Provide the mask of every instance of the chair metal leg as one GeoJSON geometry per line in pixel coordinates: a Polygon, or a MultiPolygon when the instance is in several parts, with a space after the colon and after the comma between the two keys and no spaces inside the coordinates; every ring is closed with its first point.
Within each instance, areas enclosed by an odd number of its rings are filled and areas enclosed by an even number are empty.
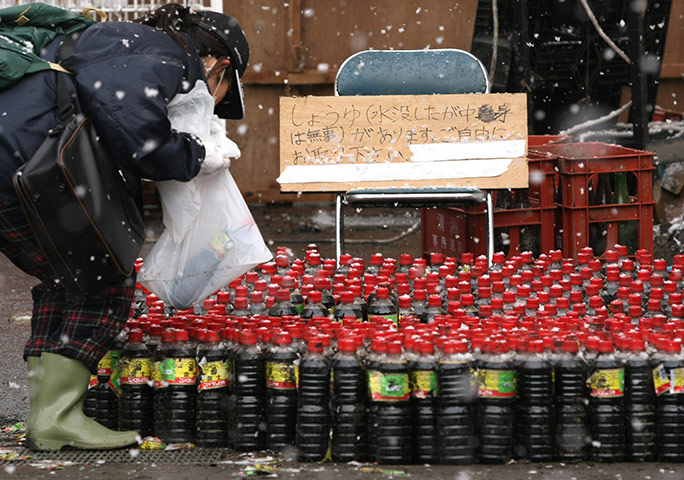
{"type": "Polygon", "coordinates": [[[335,228],[336,250],[335,252],[337,265],[339,265],[340,258],[344,250],[344,224],[343,201],[343,194],[336,194],[335,201],[335,228]]]}
{"type": "Polygon", "coordinates": [[[493,258],[494,248],[494,219],[493,200],[492,196],[491,191],[486,191],[486,211],[487,219],[486,223],[487,227],[487,250],[488,266],[491,267],[493,258]]]}

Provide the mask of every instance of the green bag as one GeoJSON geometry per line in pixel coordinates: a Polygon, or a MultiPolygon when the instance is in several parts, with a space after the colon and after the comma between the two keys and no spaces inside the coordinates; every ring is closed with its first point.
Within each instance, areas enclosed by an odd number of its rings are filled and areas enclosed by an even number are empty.
{"type": "Polygon", "coordinates": [[[59,64],[52,63],[40,58],[40,53],[57,35],[73,33],[84,29],[96,22],[94,20],[81,14],[69,11],[62,8],[41,3],[32,3],[0,9],[0,91],[15,85],[25,75],[49,69],[65,71],[59,64]]]}

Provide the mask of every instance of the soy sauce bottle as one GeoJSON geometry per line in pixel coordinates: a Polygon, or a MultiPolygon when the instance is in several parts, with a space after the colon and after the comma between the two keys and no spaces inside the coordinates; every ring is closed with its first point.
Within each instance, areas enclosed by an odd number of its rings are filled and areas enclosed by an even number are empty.
{"type": "Polygon", "coordinates": [[[276,302],[269,311],[269,315],[279,317],[290,315],[295,316],[299,315],[299,311],[296,307],[291,301],[290,295],[290,291],[286,289],[279,289],[276,293],[276,302]]]}
{"type": "Polygon", "coordinates": [[[535,462],[546,462],[553,459],[553,383],[554,379],[553,368],[544,356],[544,344],[542,340],[535,340],[528,343],[528,353],[521,356],[519,360],[516,375],[517,395],[516,416],[517,457],[535,462]]]}
{"type": "Polygon", "coordinates": [[[239,451],[257,451],[263,448],[265,436],[264,412],[265,404],[265,367],[264,356],[257,344],[256,334],[250,330],[242,330],[239,339],[241,345],[235,356],[235,381],[229,407],[229,438],[232,448],[239,451]]]}
{"type": "Polygon", "coordinates": [[[174,342],[170,347],[164,361],[163,381],[167,384],[164,399],[164,404],[166,424],[165,435],[162,439],[167,443],[194,443],[196,435],[196,413],[198,368],[196,358],[195,349],[190,342],[188,330],[179,329],[174,331],[174,342]]]}
{"type": "Polygon", "coordinates": [[[398,325],[398,305],[393,302],[390,298],[389,288],[384,287],[378,287],[375,292],[375,296],[369,303],[367,312],[368,318],[375,316],[380,316],[386,319],[392,320],[397,327],[398,325]]]}
{"type": "Polygon", "coordinates": [[[579,341],[570,335],[563,341],[561,354],[554,365],[554,399],[555,425],[554,444],[557,460],[563,462],[575,462],[587,460],[589,453],[588,431],[587,386],[587,364],[579,354],[579,341]]]}
{"type": "Polygon", "coordinates": [[[320,291],[316,290],[311,290],[308,295],[306,304],[303,308],[300,317],[307,321],[316,316],[327,317],[331,317],[330,311],[322,302],[322,295],[320,291]]]}
{"type": "Polygon", "coordinates": [[[616,358],[612,341],[608,340],[601,340],[599,344],[599,353],[590,366],[590,375],[588,380],[589,392],[589,417],[591,429],[592,447],[591,457],[596,461],[605,462],[618,462],[624,460],[625,444],[625,435],[624,420],[625,416],[624,393],[624,365],[616,358]]]}
{"type": "Polygon", "coordinates": [[[366,390],[365,386],[366,382],[364,366],[356,353],[357,349],[356,339],[349,337],[343,337],[338,342],[338,351],[334,356],[332,362],[333,390],[333,420],[332,459],[339,462],[364,461],[367,455],[365,401],[366,390]]]}
{"type": "Polygon", "coordinates": [[[275,451],[282,451],[295,443],[297,408],[297,391],[296,387],[297,377],[296,369],[299,358],[291,344],[290,333],[282,332],[276,336],[275,345],[268,353],[266,357],[266,394],[265,415],[267,428],[265,443],[267,449],[275,451]]]}
{"type": "Polygon", "coordinates": [[[91,374],[86,392],[83,399],[83,404],[82,409],[84,414],[89,418],[96,419],[97,413],[97,399],[98,387],[99,385],[97,375],[93,375],[91,374]]]}
{"type": "Polygon", "coordinates": [[[477,387],[473,373],[473,357],[469,351],[467,343],[454,340],[450,340],[443,345],[443,354],[439,361],[438,370],[438,390],[439,394],[437,398],[438,413],[439,459],[441,464],[456,465],[468,465],[476,462],[477,434],[474,415],[477,392],[477,387]]]}
{"type": "Polygon", "coordinates": [[[221,448],[227,446],[227,423],[226,414],[229,376],[225,350],[222,346],[218,332],[210,330],[206,334],[204,342],[199,346],[197,358],[198,362],[199,373],[197,386],[198,390],[197,397],[196,442],[198,446],[203,447],[221,448]]]}
{"type": "Polygon", "coordinates": [[[511,460],[513,455],[514,413],[516,393],[516,372],[510,361],[509,348],[506,342],[502,340],[485,342],[483,353],[478,364],[478,391],[477,414],[479,445],[479,459],[481,463],[496,464],[503,464],[511,460]]]}
{"type": "Polygon", "coordinates": [[[118,429],[118,409],[119,397],[115,390],[109,385],[111,376],[119,362],[121,351],[124,345],[122,334],[116,337],[113,348],[98,362],[98,381],[100,385],[98,391],[98,408],[96,416],[96,420],[104,426],[114,430],[118,429]]]}
{"type": "Polygon", "coordinates": [[[153,356],[152,373],[154,418],[154,428],[155,436],[162,438],[166,438],[167,416],[166,394],[168,385],[165,380],[165,364],[164,362],[174,340],[174,329],[167,329],[162,332],[161,343],[153,356]]]}
{"type": "Polygon", "coordinates": [[[143,331],[133,328],[128,334],[128,342],[122,350],[120,360],[121,375],[120,380],[121,396],[119,400],[119,427],[123,430],[134,430],[139,432],[142,437],[152,435],[153,431],[153,418],[152,389],[150,385],[152,362],[151,354],[143,342],[143,331]]]}
{"type": "Polygon", "coordinates": [[[410,366],[411,408],[411,415],[413,419],[413,457],[416,463],[423,464],[435,464],[439,462],[437,419],[438,415],[437,405],[438,387],[437,381],[438,365],[435,355],[434,343],[429,342],[421,342],[419,346],[419,357],[410,366]]]}
{"type": "Polygon", "coordinates": [[[402,345],[398,342],[390,342],[387,346],[387,354],[382,358],[377,371],[371,373],[369,381],[371,403],[376,403],[378,407],[376,421],[377,425],[375,438],[376,446],[376,461],[380,464],[398,464],[410,462],[412,449],[412,421],[410,399],[409,372],[407,363],[402,354],[402,345]]]}
{"type": "Polygon", "coordinates": [[[670,339],[664,344],[665,352],[659,352],[657,358],[659,371],[654,377],[664,379],[656,384],[660,394],[657,398],[656,408],[657,456],[659,461],[670,462],[684,462],[684,386],[682,382],[684,367],[684,360],[681,354],[681,343],[670,339]]]}
{"type": "Polygon", "coordinates": [[[323,461],[330,445],[331,414],[330,395],[331,364],[329,359],[323,355],[323,344],[321,340],[315,337],[309,341],[308,352],[301,360],[299,368],[299,381],[297,415],[297,428],[296,443],[299,461],[312,462],[323,461]]]}
{"type": "Polygon", "coordinates": [[[653,363],[646,352],[645,342],[640,338],[633,338],[630,343],[630,350],[625,363],[625,372],[626,448],[626,460],[636,462],[648,462],[655,460],[656,442],[656,397],[654,388],[653,363]]]}
{"type": "Polygon", "coordinates": [[[333,312],[333,317],[336,321],[341,322],[345,316],[353,316],[359,320],[363,320],[363,312],[360,306],[354,303],[354,294],[349,291],[342,293],[340,300],[333,312]]]}
{"type": "Polygon", "coordinates": [[[370,387],[370,380],[373,375],[379,374],[379,368],[387,350],[387,343],[385,337],[376,337],[372,339],[368,356],[365,363],[366,364],[367,386],[366,390],[367,394],[367,422],[368,456],[371,461],[375,461],[377,444],[376,438],[378,425],[378,412],[380,406],[378,402],[372,402],[370,397],[372,389],[370,387]]]}

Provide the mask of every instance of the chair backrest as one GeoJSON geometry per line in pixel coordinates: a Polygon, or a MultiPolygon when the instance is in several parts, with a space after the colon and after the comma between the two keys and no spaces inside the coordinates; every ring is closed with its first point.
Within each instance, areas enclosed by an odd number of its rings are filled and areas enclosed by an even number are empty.
{"type": "Polygon", "coordinates": [[[480,61],[472,54],[459,49],[437,49],[433,50],[368,50],[359,52],[347,58],[338,70],[335,81],[335,94],[340,96],[353,95],[404,95],[489,93],[489,84],[486,70],[480,61]]]}

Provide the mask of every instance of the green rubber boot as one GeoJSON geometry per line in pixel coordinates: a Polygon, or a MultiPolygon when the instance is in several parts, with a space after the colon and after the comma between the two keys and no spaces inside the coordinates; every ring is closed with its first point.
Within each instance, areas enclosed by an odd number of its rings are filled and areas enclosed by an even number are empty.
{"type": "Polygon", "coordinates": [[[40,359],[39,366],[43,374],[38,376],[39,382],[35,399],[31,398],[30,411],[26,429],[28,447],[34,450],[58,450],[65,446],[76,448],[100,450],[122,448],[136,443],[139,436],[135,431],[118,432],[108,429],[84,414],[82,408],[83,401],[90,378],[90,372],[84,364],[76,360],[56,354],[44,353],[40,359]]]}
{"type": "MultiPolygon", "coordinates": [[[[42,376],[42,368],[40,364],[40,357],[31,356],[33,357],[27,357],[28,382],[29,394],[29,398],[30,406],[36,405],[39,388],[40,380],[42,376]]],[[[27,425],[35,423],[35,409],[30,408],[29,412],[29,416],[26,423],[27,425]]]]}

